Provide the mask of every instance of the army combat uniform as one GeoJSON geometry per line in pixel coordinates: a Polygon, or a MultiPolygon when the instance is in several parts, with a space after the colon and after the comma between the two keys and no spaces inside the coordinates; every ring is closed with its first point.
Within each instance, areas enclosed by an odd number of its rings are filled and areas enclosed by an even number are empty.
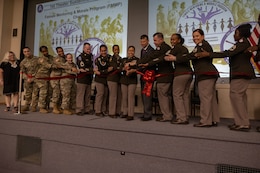
{"type": "Polygon", "coordinates": [[[32,106],[31,111],[36,111],[36,109],[38,102],[38,95],[35,95],[34,102],[32,102],[33,89],[35,84],[34,77],[33,75],[36,73],[37,67],[38,58],[34,56],[30,56],[22,60],[21,65],[20,63],[21,72],[23,73],[22,77],[23,76],[25,92],[25,105],[22,109],[22,111],[29,111],[29,107],[32,106]]]}

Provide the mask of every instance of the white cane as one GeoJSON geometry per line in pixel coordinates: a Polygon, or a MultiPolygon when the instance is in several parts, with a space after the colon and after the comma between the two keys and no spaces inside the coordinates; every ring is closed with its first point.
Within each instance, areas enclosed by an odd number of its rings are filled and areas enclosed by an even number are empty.
{"type": "Polygon", "coordinates": [[[18,102],[18,112],[17,112],[13,114],[21,114],[21,102],[22,98],[21,100],[22,96],[22,81],[23,73],[20,71],[19,85],[19,89],[18,102]]]}

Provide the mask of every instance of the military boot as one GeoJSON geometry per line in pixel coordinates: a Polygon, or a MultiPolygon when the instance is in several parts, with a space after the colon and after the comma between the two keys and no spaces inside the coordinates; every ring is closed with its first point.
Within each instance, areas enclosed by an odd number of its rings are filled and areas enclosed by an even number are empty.
{"type": "Polygon", "coordinates": [[[44,109],[45,108],[40,108],[40,111],[38,112],[43,113],[48,113],[48,110],[44,109]]]}
{"type": "Polygon", "coordinates": [[[37,112],[37,107],[31,107],[31,112],[37,112]]]}
{"type": "Polygon", "coordinates": [[[61,114],[61,111],[59,110],[57,105],[54,105],[53,107],[53,111],[51,111],[55,114],[61,114]]]}
{"type": "Polygon", "coordinates": [[[23,106],[21,110],[22,112],[29,111],[29,105],[24,105],[26,106],[23,106]]]}
{"type": "Polygon", "coordinates": [[[72,112],[70,110],[66,109],[64,109],[63,112],[63,114],[68,115],[72,115],[72,112]]]}

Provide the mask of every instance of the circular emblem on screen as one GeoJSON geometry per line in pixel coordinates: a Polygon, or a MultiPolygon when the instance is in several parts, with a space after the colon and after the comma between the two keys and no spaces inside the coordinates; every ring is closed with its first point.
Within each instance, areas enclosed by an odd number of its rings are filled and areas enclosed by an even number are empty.
{"type": "Polygon", "coordinates": [[[192,38],[192,32],[196,29],[200,28],[201,29],[205,32],[206,40],[210,42],[212,44],[219,44],[219,43],[223,36],[225,32],[226,32],[232,28],[234,24],[234,21],[233,16],[230,10],[224,4],[217,2],[199,2],[190,7],[185,10],[179,19],[178,23],[177,24],[177,32],[181,34],[185,39],[185,44],[188,46],[194,46],[194,44],[192,38]]]}
{"type": "Polygon", "coordinates": [[[56,53],[56,47],[62,47],[64,50],[64,52],[74,52],[74,51],[79,43],[83,40],[83,36],[82,31],[80,27],[76,22],[70,21],[72,22],[65,22],[59,25],[55,30],[52,36],[52,41],[51,41],[54,53],[55,51],[56,53]]]}
{"type": "Polygon", "coordinates": [[[75,53],[75,58],[79,56],[82,52],[84,43],[89,43],[91,46],[91,51],[93,55],[93,61],[99,56],[100,50],[99,52],[99,48],[101,45],[105,45],[105,42],[102,40],[98,38],[92,37],[94,38],[89,38],[85,40],[84,40],[81,42],[80,43],[77,47],[75,53]]]}
{"type": "Polygon", "coordinates": [[[37,7],[37,12],[40,13],[43,11],[43,5],[41,4],[40,3],[37,7]]]}

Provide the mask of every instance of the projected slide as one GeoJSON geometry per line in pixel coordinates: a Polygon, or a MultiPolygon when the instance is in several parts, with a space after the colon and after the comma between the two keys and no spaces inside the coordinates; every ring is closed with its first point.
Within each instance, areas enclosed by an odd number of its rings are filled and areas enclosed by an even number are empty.
{"type": "MultiPolygon", "coordinates": [[[[254,26],[260,12],[260,0],[220,0],[216,1],[204,0],[166,0],[162,1],[154,0],[149,0],[149,36],[152,37],[153,33],[158,32],[164,33],[166,42],[170,43],[170,37],[172,33],[180,33],[185,39],[185,44],[188,48],[190,52],[195,45],[192,40],[192,30],[199,28],[205,32],[205,39],[209,41],[215,51],[226,50],[232,47],[234,42],[233,35],[234,28],[241,23],[250,22],[254,28],[254,26]]],[[[214,63],[215,65],[221,73],[221,77],[229,77],[229,67],[227,58],[223,59],[214,59],[214,63]]]]}
{"type": "Polygon", "coordinates": [[[122,56],[126,55],[128,14],[128,1],[124,0],[59,0],[47,3],[37,4],[36,11],[34,53],[35,55],[39,55],[39,46],[46,45],[49,49],[49,53],[55,56],[56,52],[55,48],[59,46],[63,47],[65,53],[73,53],[76,58],[82,51],[82,47],[85,42],[89,42],[92,46],[92,52],[95,58],[99,53],[99,46],[105,43],[108,47],[109,53],[111,53],[113,44],[118,44],[120,47],[122,56]]]}

